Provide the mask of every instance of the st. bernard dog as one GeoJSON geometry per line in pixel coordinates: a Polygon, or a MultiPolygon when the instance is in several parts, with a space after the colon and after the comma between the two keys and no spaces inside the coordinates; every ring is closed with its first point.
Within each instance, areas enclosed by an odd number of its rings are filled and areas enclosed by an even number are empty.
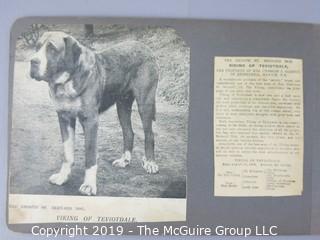
{"type": "Polygon", "coordinates": [[[43,80],[48,83],[51,98],[55,106],[58,116],[64,148],[64,157],[60,171],[52,175],[49,179],[51,184],[62,185],[68,180],[74,160],[74,148],[76,120],[78,119],[83,128],[85,139],[85,164],[86,168],[84,180],[79,190],[83,195],[96,195],[97,191],[96,177],[97,171],[97,135],[99,114],[105,111],[115,103],[123,135],[124,148],[122,156],[118,159],[113,161],[112,166],[124,168],[130,164],[134,138],[131,121],[132,103],[136,100],[144,131],[145,141],[145,155],[142,160],[142,166],[147,173],[157,173],[159,169],[154,156],[154,135],[152,129],[152,124],[155,119],[155,98],[158,81],[158,66],[151,50],[145,45],[136,41],[123,42],[109,47],[98,53],[93,51],[71,36],[63,32],[45,32],[38,42],[36,53],[30,59],[30,77],[39,81],[43,80]]]}

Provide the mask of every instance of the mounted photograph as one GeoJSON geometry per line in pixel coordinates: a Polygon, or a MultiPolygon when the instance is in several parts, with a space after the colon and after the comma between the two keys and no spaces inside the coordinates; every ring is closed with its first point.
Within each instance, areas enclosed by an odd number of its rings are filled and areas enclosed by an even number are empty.
{"type": "Polygon", "coordinates": [[[36,23],[23,30],[15,40],[14,66],[11,99],[8,195],[8,222],[12,224],[21,223],[90,222],[141,222],[186,221],[186,189],[189,95],[190,59],[190,49],[176,30],[169,26],[145,26],[110,24],[40,24],[36,23]],[[76,216],[70,219],[60,216],[76,216]]]}

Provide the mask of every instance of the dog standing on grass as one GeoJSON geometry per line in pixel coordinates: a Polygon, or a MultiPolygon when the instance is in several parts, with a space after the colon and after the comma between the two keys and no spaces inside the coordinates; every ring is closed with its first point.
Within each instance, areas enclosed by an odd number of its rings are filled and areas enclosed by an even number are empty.
{"type": "Polygon", "coordinates": [[[77,118],[82,125],[85,137],[85,164],[86,168],[84,181],[79,190],[83,195],[96,195],[97,191],[96,181],[97,165],[97,144],[98,118],[100,114],[116,103],[119,120],[123,134],[124,147],[122,156],[113,162],[112,166],[123,168],[130,164],[134,138],[131,121],[132,103],[136,100],[144,131],[145,139],[145,155],[142,160],[142,167],[149,173],[157,173],[159,169],[154,156],[154,135],[152,129],[152,124],[155,119],[156,108],[155,103],[155,98],[158,81],[158,70],[156,61],[150,49],[141,43],[135,41],[125,42],[112,46],[99,53],[93,51],[81,44],[73,37],[63,32],[46,32],[41,37],[37,46],[37,50],[30,62],[30,74],[31,78],[48,82],[51,98],[57,111],[64,149],[64,159],[60,171],[52,175],[49,180],[52,184],[61,185],[68,180],[74,160],[74,151],[75,129],[77,118]]]}

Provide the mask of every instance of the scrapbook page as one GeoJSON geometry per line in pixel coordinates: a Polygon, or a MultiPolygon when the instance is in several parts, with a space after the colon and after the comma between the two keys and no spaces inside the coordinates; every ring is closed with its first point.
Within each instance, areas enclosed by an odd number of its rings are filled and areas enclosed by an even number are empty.
{"type": "Polygon", "coordinates": [[[57,228],[67,235],[81,227],[81,234],[88,228],[89,234],[106,235],[218,235],[257,236],[308,234],[319,234],[320,224],[319,204],[320,188],[319,182],[320,108],[319,90],[320,86],[320,27],[310,24],[173,19],[122,18],[29,17],[18,20],[12,27],[10,47],[9,155],[8,159],[7,224],[12,231],[40,234],[40,230],[47,235],[57,228]]]}

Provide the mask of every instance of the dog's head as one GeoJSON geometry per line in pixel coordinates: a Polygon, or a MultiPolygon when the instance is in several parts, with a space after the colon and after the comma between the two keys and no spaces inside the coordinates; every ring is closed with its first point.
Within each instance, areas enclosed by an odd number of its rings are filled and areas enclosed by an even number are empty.
{"type": "Polygon", "coordinates": [[[60,75],[66,74],[71,75],[83,64],[83,60],[81,56],[87,51],[84,46],[79,43],[76,39],[69,35],[63,32],[46,32],[40,38],[37,45],[36,52],[32,57],[30,61],[30,74],[31,78],[41,81],[42,80],[54,83],[54,81],[58,81],[60,75]]]}

